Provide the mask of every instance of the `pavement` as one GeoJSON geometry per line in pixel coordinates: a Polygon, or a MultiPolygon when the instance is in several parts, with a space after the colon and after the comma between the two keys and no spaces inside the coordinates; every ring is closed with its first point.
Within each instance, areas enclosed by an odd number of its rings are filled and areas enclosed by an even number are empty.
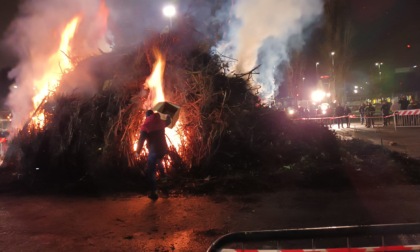
{"type": "Polygon", "coordinates": [[[337,135],[344,139],[348,139],[355,138],[371,142],[378,145],[381,145],[393,151],[405,154],[412,158],[420,160],[420,125],[417,127],[397,127],[395,130],[393,123],[385,127],[377,123],[374,128],[367,128],[358,121],[353,121],[350,126],[350,128],[339,128],[334,123],[331,129],[336,131],[337,135]]]}

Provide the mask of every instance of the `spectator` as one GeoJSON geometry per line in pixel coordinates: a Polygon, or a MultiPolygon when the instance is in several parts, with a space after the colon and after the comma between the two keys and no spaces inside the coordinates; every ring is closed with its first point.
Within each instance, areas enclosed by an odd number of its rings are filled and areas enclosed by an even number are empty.
{"type": "Polygon", "coordinates": [[[388,126],[389,117],[388,117],[390,114],[390,107],[391,107],[389,103],[385,100],[382,102],[381,111],[383,119],[383,124],[384,126],[388,126]]]}
{"type": "Polygon", "coordinates": [[[417,102],[414,98],[412,98],[409,105],[408,105],[407,109],[411,110],[412,109],[418,109],[420,108],[417,102]]]}
{"type": "Polygon", "coordinates": [[[365,109],[365,115],[366,127],[374,127],[374,122],[373,118],[375,110],[375,107],[370,103],[369,102],[365,109]]]}
{"type": "Polygon", "coordinates": [[[335,109],[335,118],[336,116],[337,124],[338,128],[340,128],[340,124],[343,129],[344,127],[343,128],[344,107],[339,103],[335,109]]]}
{"type": "Polygon", "coordinates": [[[363,102],[360,106],[359,109],[360,116],[360,120],[362,125],[364,124],[364,120],[365,116],[364,113],[365,113],[366,103],[363,102]]]}
{"type": "Polygon", "coordinates": [[[349,119],[351,112],[351,111],[350,107],[346,105],[344,108],[344,113],[346,122],[347,128],[350,128],[350,117],[349,119]]]}
{"type": "Polygon", "coordinates": [[[409,103],[409,101],[408,101],[406,96],[402,96],[398,102],[400,105],[400,110],[407,110],[409,103]]]}
{"type": "Polygon", "coordinates": [[[391,113],[393,113],[397,111],[398,109],[399,111],[398,98],[394,98],[392,101],[391,108],[391,113]]]}

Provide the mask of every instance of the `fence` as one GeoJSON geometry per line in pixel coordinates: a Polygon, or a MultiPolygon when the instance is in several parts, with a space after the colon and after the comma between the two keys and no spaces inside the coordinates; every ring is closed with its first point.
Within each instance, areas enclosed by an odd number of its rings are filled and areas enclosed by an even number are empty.
{"type": "MultiPolygon", "coordinates": [[[[385,124],[384,123],[384,119],[387,119],[389,125],[393,122],[395,130],[399,127],[420,127],[420,108],[415,110],[399,110],[392,114],[385,117],[378,113],[371,116],[364,116],[364,124],[366,124],[366,121],[369,120],[373,127],[385,124]]],[[[322,124],[326,126],[330,126],[338,123],[338,119],[342,119],[344,126],[346,123],[346,116],[337,117],[331,116],[333,117],[329,117],[323,116],[325,117],[311,117],[297,118],[293,120],[298,121],[311,121],[316,122],[322,124]]],[[[348,115],[349,119],[351,123],[361,123],[360,116],[354,115],[348,115]]]]}
{"type": "MultiPolygon", "coordinates": [[[[346,117],[347,117],[350,122],[350,124],[357,123],[361,124],[361,121],[360,116],[354,115],[350,115],[346,116],[339,116],[340,117],[335,116],[327,117],[329,116],[315,117],[306,117],[293,119],[296,121],[311,121],[319,123],[330,127],[335,124],[338,124],[339,121],[342,122],[343,126],[346,127],[347,121],[346,117]]],[[[366,121],[369,120],[372,126],[373,127],[379,125],[383,125],[384,123],[384,117],[379,114],[367,117],[365,115],[364,120],[364,125],[366,125],[366,121]]],[[[385,117],[388,119],[388,122],[392,121],[391,118],[395,115],[390,115],[385,117]]]]}
{"type": "Polygon", "coordinates": [[[395,130],[399,127],[420,127],[420,109],[417,109],[413,110],[399,110],[394,113],[394,124],[395,130]]]}

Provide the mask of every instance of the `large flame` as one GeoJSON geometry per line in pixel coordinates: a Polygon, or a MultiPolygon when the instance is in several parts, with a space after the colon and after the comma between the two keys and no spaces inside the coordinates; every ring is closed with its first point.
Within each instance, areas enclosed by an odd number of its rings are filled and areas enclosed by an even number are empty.
{"type": "Polygon", "coordinates": [[[45,123],[45,116],[43,111],[38,111],[36,110],[41,104],[48,95],[56,90],[60,82],[62,75],[73,68],[73,65],[69,57],[71,49],[70,44],[76,30],[77,26],[79,22],[79,17],[75,17],[67,24],[64,30],[61,35],[61,41],[58,50],[53,54],[49,58],[46,67],[46,71],[40,79],[34,80],[34,85],[35,95],[33,98],[33,102],[35,115],[32,118],[32,122],[38,127],[43,128],[45,123]]]}
{"type": "Polygon", "coordinates": [[[98,47],[101,51],[105,52],[109,52],[112,51],[112,43],[108,40],[112,39],[112,35],[108,29],[108,22],[109,10],[106,4],[105,0],[101,0],[97,15],[97,22],[99,25],[98,29],[99,35],[98,47]]]}
{"type": "MultiPolygon", "coordinates": [[[[159,102],[165,101],[165,97],[163,87],[163,75],[165,67],[165,61],[161,53],[155,48],[154,52],[156,59],[156,61],[153,67],[153,70],[151,74],[147,79],[144,85],[146,89],[149,89],[149,95],[146,103],[146,107],[151,108],[159,102]]],[[[179,152],[181,144],[181,137],[179,127],[180,127],[178,122],[173,128],[167,128],[166,130],[167,142],[169,146],[172,146],[179,152]]]]}
{"type": "Polygon", "coordinates": [[[70,43],[73,37],[76,30],[79,19],[77,16],[68,23],[63,32],[61,36],[61,40],[59,48],[48,60],[47,69],[42,78],[34,81],[34,83],[36,94],[33,99],[33,101],[35,108],[39,106],[42,101],[51,91],[55,91],[58,86],[60,80],[63,73],[71,69],[73,66],[69,58],[69,55],[71,50],[70,43]]]}

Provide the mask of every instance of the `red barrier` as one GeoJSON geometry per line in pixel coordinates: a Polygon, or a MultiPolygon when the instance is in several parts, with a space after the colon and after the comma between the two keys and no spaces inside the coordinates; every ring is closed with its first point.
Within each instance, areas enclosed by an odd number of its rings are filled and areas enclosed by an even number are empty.
{"type": "Polygon", "coordinates": [[[402,110],[396,111],[397,114],[402,116],[413,115],[420,115],[420,109],[417,109],[413,110],[402,110]]]}

